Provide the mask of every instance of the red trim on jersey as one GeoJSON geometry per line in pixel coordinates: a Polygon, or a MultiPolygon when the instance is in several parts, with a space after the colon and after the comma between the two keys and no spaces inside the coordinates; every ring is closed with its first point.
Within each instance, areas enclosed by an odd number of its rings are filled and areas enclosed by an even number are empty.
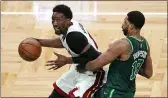
{"type": "Polygon", "coordinates": [[[77,90],[79,89],[77,88],[75,88],[69,92],[69,97],[71,98],[75,98],[75,95],[73,93],[77,90]]]}
{"type": "Polygon", "coordinates": [[[102,68],[98,73],[97,71],[96,79],[93,85],[86,91],[84,92],[86,93],[84,93],[82,98],[91,98],[91,94],[97,89],[100,88],[100,87],[102,83],[104,78],[105,72],[102,68]]]}
{"type": "Polygon", "coordinates": [[[92,39],[97,49],[98,49],[98,45],[97,44],[90,34],[88,33],[90,38],[92,39]]]}
{"type": "Polygon", "coordinates": [[[59,88],[56,84],[55,82],[53,85],[53,86],[56,91],[63,96],[66,97],[69,95],[67,94],[59,88]]]}

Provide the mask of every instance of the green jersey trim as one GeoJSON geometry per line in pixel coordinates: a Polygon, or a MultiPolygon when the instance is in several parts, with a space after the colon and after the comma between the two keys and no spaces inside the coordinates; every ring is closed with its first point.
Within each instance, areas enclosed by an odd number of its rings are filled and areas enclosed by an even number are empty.
{"type": "Polygon", "coordinates": [[[149,46],[147,42],[146,40],[147,52],[149,48],[149,46]]]}
{"type": "Polygon", "coordinates": [[[126,38],[127,40],[130,44],[132,49],[131,54],[133,51],[133,46],[131,41],[127,38],[126,38]]]}
{"type": "Polygon", "coordinates": [[[112,98],[113,94],[115,90],[116,89],[112,89],[108,98],[112,98]]]}
{"type": "Polygon", "coordinates": [[[144,39],[140,40],[133,36],[129,36],[141,42],[143,42],[144,39]]]}

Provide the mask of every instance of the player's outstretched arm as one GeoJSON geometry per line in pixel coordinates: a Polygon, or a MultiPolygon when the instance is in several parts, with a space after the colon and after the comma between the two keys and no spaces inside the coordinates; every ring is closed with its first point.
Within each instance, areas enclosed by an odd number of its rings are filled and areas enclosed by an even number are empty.
{"type": "MultiPolygon", "coordinates": [[[[153,73],[152,60],[150,54],[150,48],[148,48],[148,53],[147,57],[145,61],[145,63],[141,68],[138,73],[140,75],[145,77],[149,79],[150,78],[152,77],[153,73]]],[[[148,47],[149,47],[149,46],[148,45],[148,47]]]]}
{"type": "Polygon", "coordinates": [[[106,65],[115,59],[119,56],[126,51],[127,51],[127,50],[126,46],[127,47],[124,40],[118,40],[114,42],[113,42],[107,50],[108,51],[106,51],[99,56],[99,57],[94,60],[87,63],[86,65],[86,69],[89,70],[95,70],[100,68],[106,65]]]}
{"type": "Polygon", "coordinates": [[[60,38],[44,39],[39,39],[35,38],[39,43],[40,41],[41,46],[45,47],[58,48],[64,48],[60,39],[60,38]]]}

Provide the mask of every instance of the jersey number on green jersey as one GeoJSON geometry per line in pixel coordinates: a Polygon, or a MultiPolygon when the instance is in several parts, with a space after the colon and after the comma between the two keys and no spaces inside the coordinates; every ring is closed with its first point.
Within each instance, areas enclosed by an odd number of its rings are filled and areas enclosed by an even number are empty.
{"type": "Polygon", "coordinates": [[[131,80],[135,79],[136,75],[140,69],[142,65],[144,62],[144,60],[143,59],[139,59],[135,61],[134,62],[132,65],[132,73],[130,77],[130,81],[131,80]]]}

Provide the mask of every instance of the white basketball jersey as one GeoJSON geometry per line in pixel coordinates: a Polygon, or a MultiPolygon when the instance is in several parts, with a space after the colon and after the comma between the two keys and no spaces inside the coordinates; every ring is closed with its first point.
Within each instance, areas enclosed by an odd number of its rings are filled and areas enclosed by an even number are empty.
{"type": "MultiPolygon", "coordinates": [[[[74,31],[78,32],[84,35],[87,39],[89,44],[90,44],[97,50],[96,44],[95,43],[91,37],[90,37],[88,32],[87,31],[79,22],[72,20],[70,21],[73,23],[68,29],[67,34],[74,31]]],[[[69,53],[70,53],[72,57],[76,57],[80,55],[75,53],[69,48],[69,47],[66,41],[66,36],[64,39],[63,37],[65,36],[61,35],[60,34],[60,38],[63,45],[69,53]]]]}

